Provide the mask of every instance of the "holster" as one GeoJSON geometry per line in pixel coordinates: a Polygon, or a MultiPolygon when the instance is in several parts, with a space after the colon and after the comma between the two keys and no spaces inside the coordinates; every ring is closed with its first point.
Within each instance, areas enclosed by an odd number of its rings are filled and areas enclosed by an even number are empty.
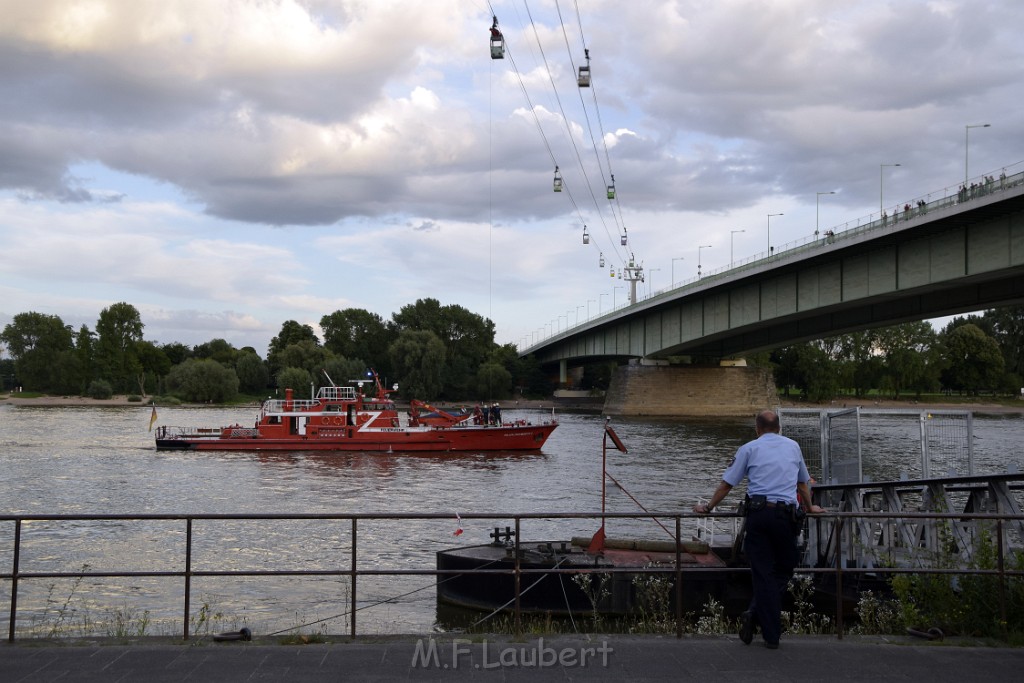
{"type": "Polygon", "coordinates": [[[746,514],[759,511],[765,509],[767,505],[767,499],[765,495],[757,495],[751,496],[748,494],[744,499],[746,514]]]}

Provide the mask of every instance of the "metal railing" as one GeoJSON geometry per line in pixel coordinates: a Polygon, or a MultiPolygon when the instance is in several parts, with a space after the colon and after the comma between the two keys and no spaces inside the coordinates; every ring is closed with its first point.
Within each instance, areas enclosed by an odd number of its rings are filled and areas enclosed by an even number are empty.
{"type": "MultiPolygon", "coordinates": [[[[23,582],[44,579],[117,578],[141,577],[172,578],[182,581],[183,639],[190,639],[192,580],[198,577],[280,577],[296,576],[347,577],[350,589],[348,610],[350,638],[357,638],[357,590],[360,576],[434,576],[438,581],[450,575],[513,575],[515,588],[513,615],[517,636],[522,634],[522,608],[523,580],[530,576],[554,574],[660,574],[674,577],[677,588],[682,586],[684,542],[683,522],[709,518],[703,515],[672,513],[505,513],[461,513],[460,520],[512,520],[515,532],[510,541],[515,563],[510,568],[441,570],[434,568],[393,569],[389,568],[360,568],[358,536],[360,522],[387,520],[444,520],[451,523],[450,513],[358,514],[204,514],[190,515],[162,514],[118,515],[0,515],[0,523],[13,523],[12,571],[0,574],[0,581],[10,581],[8,641],[14,642],[17,628],[19,588],[23,582]],[[184,526],[185,540],[181,570],[25,571],[20,567],[25,522],[81,523],[92,522],[163,521],[181,522],[184,526]],[[348,568],[234,570],[197,569],[193,567],[194,523],[198,521],[229,521],[311,520],[322,522],[349,522],[351,543],[348,568]],[[667,530],[663,521],[674,522],[675,556],[673,566],[564,568],[525,568],[520,561],[524,544],[520,534],[523,520],[554,520],[655,519],[667,530]]],[[[825,558],[850,542],[845,534],[855,533],[859,524],[896,520],[948,520],[950,524],[984,520],[995,525],[996,566],[990,569],[926,566],[919,561],[912,566],[848,566],[841,552],[832,556],[841,558],[830,567],[799,566],[796,573],[830,577],[836,588],[836,636],[842,638],[844,630],[843,580],[858,574],[936,574],[989,575],[997,577],[1001,623],[1006,624],[1006,602],[1007,582],[1011,577],[1024,577],[1024,571],[1013,569],[1004,541],[1007,522],[1018,527],[1024,522],[1024,514],[990,514],[903,512],[830,512],[808,518],[809,543],[805,549],[805,558],[825,558]]],[[[744,566],[686,567],[687,576],[750,571],[744,566]]],[[[681,588],[673,591],[677,638],[682,636],[684,629],[681,588]]],[[[714,515],[730,524],[736,522],[736,513],[714,515]]]]}

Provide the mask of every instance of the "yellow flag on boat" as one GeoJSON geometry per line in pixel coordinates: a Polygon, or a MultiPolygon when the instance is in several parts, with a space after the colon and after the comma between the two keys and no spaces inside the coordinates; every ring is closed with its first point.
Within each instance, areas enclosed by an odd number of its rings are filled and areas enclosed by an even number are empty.
{"type": "Polygon", "coordinates": [[[155,406],[153,406],[151,415],[149,423],[149,430],[147,431],[152,431],[152,428],[157,419],[157,412],[155,406]]]}

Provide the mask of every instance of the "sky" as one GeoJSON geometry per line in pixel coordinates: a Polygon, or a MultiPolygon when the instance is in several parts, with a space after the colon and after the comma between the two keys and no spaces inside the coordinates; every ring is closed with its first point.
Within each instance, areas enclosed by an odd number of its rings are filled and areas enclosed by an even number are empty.
{"type": "Polygon", "coordinates": [[[67,325],[93,328],[102,309],[122,301],[139,309],[147,341],[195,345],[217,338],[261,353],[289,319],[318,328],[321,317],[346,308],[366,309],[385,318],[423,297],[458,305],[495,322],[496,342],[524,345],[628,303],[629,283],[617,277],[630,262],[643,269],[640,299],[707,273],[828,229],[851,227],[888,207],[956,191],[964,177],[1024,171],[1024,2],[1012,0],[470,0],[0,0],[0,327],[28,311],[60,316],[67,325]],[[492,15],[505,40],[505,59],[490,59],[492,15]],[[576,85],[588,51],[592,87],[576,85]],[[564,191],[552,191],[556,165],[564,191]]]}

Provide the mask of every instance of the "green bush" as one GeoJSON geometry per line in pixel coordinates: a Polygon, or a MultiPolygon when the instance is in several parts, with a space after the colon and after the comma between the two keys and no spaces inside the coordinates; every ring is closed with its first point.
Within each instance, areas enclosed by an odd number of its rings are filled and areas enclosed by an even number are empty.
{"type": "Polygon", "coordinates": [[[87,395],[93,399],[100,400],[110,399],[113,395],[113,389],[110,383],[104,380],[93,380],[89,385],[87,391],[87,395]]]}
{"type": "Polygon", "coordinates": [[[142,397],[137,395],[132,394],[127,396],[127,401],[130,402],[142,402],[142,397]]]}

